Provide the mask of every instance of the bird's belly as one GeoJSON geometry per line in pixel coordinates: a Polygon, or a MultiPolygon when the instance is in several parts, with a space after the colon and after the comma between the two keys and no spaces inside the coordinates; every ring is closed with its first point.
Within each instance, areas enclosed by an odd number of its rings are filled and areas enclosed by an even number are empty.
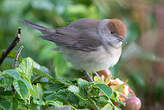
{"type": "Polygon", "coordinates": [[[97,71],[106,69],[116,64],[118,61],[120,57],[121,53],[121,48],[119,49],[111,48],[108,53],[103,47],[99,47],[97,50],[97,51],[86,52],[78,50],[74,50],[66,48],[62,48],[62,52],[66,55],[66,59],[72,63],[77,69],[81,69],[86,71],[89,72],[95,72],[97,71]]]}

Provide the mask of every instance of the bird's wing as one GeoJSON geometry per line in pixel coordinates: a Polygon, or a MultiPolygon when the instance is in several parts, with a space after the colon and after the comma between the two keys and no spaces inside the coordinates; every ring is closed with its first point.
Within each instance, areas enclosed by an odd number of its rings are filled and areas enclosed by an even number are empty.
{"type": "Polygon", "coordinates": [[[66,47],[78,50],[89,51],[93,51],[97,49],[97,47],[101,45],[101,41],[99,35],[97,33],[97,28],[99,21],[100,20],[88,19],[81,19],[70,23],[67,27],[56,29],[50,29],[39,25],[26,20],[22,23],[26,25],[27,25],[44,33],[46,35],[41,36],[42,38],[56,43],[56,44],[66,46],[66,47]]]}
{"type": "Polygon", "coordinates": [[[59,45],[65,46],[69,48],[78,50],[87,51],[94,51],[101,45],[101,41],[99,36],[98,36],[97,32],[93,31],[89,31],[84,29],[81,30],[69,27],[65,27],[65,28],[56,29],[56,32],[54,34],[50,34],[42,36],[40,36],[44,39],[52,41],[59,45]]]}

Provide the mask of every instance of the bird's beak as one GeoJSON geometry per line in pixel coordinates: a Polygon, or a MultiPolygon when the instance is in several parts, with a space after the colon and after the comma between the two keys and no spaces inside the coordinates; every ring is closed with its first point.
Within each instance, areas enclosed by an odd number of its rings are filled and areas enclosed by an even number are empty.
{"type": "Polygon", "coordinates": [[[127,44],[127,41],[123,38],[118,35],[115,35],[119,41],[120,41],[125,44],[127,44]]]}

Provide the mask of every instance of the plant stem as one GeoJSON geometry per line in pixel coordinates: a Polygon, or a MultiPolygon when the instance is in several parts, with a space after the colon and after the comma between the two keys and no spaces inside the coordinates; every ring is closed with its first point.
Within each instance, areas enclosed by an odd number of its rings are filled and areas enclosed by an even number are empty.
{"type": "Polygon", "coordinates": [[[18,28],[18,30],[17,34],[15,38],[12,42],[7,49],[8,50],[3,51],[2,56],[0,58],[0,66],[2,64],[4,60],[13,48],[19,43],[21,36],[21,28],[18,28]]]}
{"type": "Polygon", "coordinates": [[[16,57],[13,64],[13,69],[17,68],[16,67],[17,62],[20,54],[23,48],[24,48],[23,44],[18,50],[16,54],[16,57]]]}

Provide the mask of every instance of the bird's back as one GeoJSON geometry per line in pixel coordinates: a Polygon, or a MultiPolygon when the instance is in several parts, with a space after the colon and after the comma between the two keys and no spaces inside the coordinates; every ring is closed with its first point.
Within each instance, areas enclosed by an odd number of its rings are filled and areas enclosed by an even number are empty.
{"type": "Polygon", "coordinates": [[[68,25],[68,27],[72,27],[80,30],[91,30],[92,28],[92,31],[97,31],[97,27],[100,21],[100,20],[91,19],[85,18],[81,19],[80,19],[76,21],[72,22],[68,25]]]}

